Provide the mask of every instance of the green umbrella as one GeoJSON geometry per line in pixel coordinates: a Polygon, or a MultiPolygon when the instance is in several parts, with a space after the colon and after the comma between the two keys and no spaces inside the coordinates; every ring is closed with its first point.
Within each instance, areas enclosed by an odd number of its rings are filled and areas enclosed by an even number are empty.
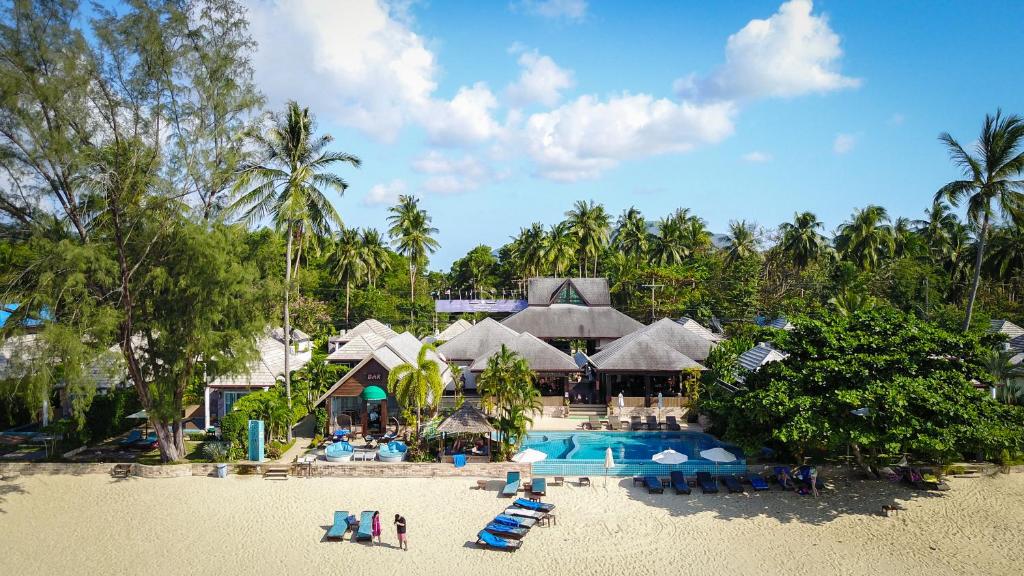
{"type": "Polygon", "coordinates": [[[371,385],[367,387],[362,391],[361,396],[364,400],[371,401],[385,400],[387,397],[387,393],[380,387],[371,385]]]}

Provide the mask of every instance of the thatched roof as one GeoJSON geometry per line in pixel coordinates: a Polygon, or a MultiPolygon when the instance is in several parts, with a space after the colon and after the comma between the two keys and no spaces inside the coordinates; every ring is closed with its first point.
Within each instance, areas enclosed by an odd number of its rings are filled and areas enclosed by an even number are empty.
{"type": "Polygon", "coordinates": [[[759,343],[758,345],[746,351],[738,356],[738,362],[740,366],[749,371],[755,371],[765,364],[786,358],[788,355],[775,348],[770,344],[766,343],[759,343]]]}
{"type": "MultiPolygon", "coordinates": [[[[578,372],[579,368],[573,358],[551,345],[528,333],[522,333],[506,347],[523,357],[534,372],[543,373],[559,373],[578,372]]],[[[488,359],[500,350],[501,345],[493,347],[473,362],[470,367],[471,372],[482,372],[486,367],[488,359]]]]}
{"type": "Polygon", "coordinates": [[[562,287],[568,283],[569,287],[579,294],[588,306],[610,306],[610,299],[609,286],[606,278],[565,278],[542,277],[538,278],[530,278],[528,286],[528,306],[549,306],[562,287]]]}
{"type": "Polygon", "coordinates": [[[718,334],[710,330],[694,320],[685,316],[676,321],[676,322],[685,328],[701,336],[710,341],[717,343],[726,339],[724,335],[718,334]]]}
{"type": "Polygon", "coordinates": [[[502,324],[518,332],[528,332],[540,338],[549,339],[617,339],[644,326],[641,323],[609,306],[590,307],[567,304],[553,304],[549,306],[531,306],[503,320],[502,324]]]}
{"type": "Polygon", "coordinates": [[[439,346],[438,351],[451,361],[474,361],[490,349],[501,344],[510,344],[517,338],[518,332],[490,318],[485,318],[457,336],[439,346]]]}
{"type": "Polygon", "coordinates": [[[370,355],[386,342],[386,338],[370,331],[351,340],[350,340],[327,356],[327,362],[358,362],[370,355]]]}
{"type": "Polygon", "coordinates": [[[637,372],[641,373],[658,372],[678,372],[688,369],[705,369],[702,365],[671,347],[659,341],[649,333],[638,332],[619,339],[590,357],[590,361],[598,371],[609,372],[637,372]]]}
{"type": "Polygon", "coordinates": [[[465,403],[462,407],[457,410],[436,427],[436,432],[448,434],[488,434],[495,431],[483,413],[471,404],[465,403]]]}

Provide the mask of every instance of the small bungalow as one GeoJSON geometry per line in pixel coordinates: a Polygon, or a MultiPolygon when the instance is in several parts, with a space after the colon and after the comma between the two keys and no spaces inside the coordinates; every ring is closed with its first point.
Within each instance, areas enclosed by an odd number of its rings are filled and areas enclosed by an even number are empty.
{"type": "Polygon", "coordinates": [[[794,329],[796,327],[784,317],[780,317],[772,319],[761,317],[757,317],[756,322],[759,326],[789,331],[794,329]]]}
{"type": "Polygon", "coordinates": [[[496,432],[484,413],[470,403],[466,402],[435,428],[441,448],[442,461],[452,462],[455,454],[464,454],[467,462],[488,462],[490,458],[492,433],[496,432]]]}
{"type": "MultiPolygon", "coordinates": [[[[704,370],[702,365],[658,337],[657,330],[640,330],[609,345],[589,358],[598,376],[598,389],[605,403],[611,402],[612,398],[621,393],[627,407],[650,407],[654,398],[661,392],[667,407],[679,407],[686,392],[683,386],[683,371],[704,370]]],[[[685,331],[682,327],[669,320],[668,322],[685,331]]],[[[703,339],[694,334],[693,338],[703,339]]]]}
{"type": "Polygon", "coordinates": [[[367,332],[352,339],[328,354],[327,359],[328,363],[348,366],[350,368],[369,356],[386,342],[386,338],[373,332],[367,332]]]}
{"type": "Polygon", "coordinates": [[[537,377],[537,386],[543,396],[556,396],[562,399],[569,390],[569,385],[579,381],[580,370],[573,358],[560,350],[529,333],[522,333],[509,343],[493,346],[477,358],[469,367],[470,373],[479,374],[486,369],[488,360],[504,346],[524,358],[537,377]]]}
{"type": "MultiPolygon", "coordinates": [[[[399,408],[394,397],[386,392],[389,373],[397,366],[408,363],[415,364],[422,344],[413,334],[405,332],[387,339],[384,343],[356,365],[316,401],[317,405],[326,402],[329,424],[332,428],[357,423],[362,434],[383,433],[390,416],[397,413],[399,408]]],[[[428,351],[427,358],[440,366],[442,373],[442,382],[447,386],[452,384],[452,377],[444,357],[434,351],[428,351]]]]}
{"type": "Polygon", "coordinates": [[[340,335],[328,337],[328,354],[334,351],[357,337],[372,333],[384,338],[386,340],[398,334],[388,326],[375,319],[367,319],[353,328],[342,332],[340,335]]]}
{"type": "Polygon", "coordinates": [[[761,342],[754,347],[739,355],[737,360],[740,367],[749,372],[755,372],[761,367],[768,363],[785,359],[789,355],[777,349],[769,343],[761,342]]]}
{"type": "Polygon", "coordinates": [[[443,343],[448,341],[468,330],[474,325],[465,319],[459,319],[451,324],[443,330],[433,335],[424,338],[422,342],[429,343],[443,343]]]}
{"type": "Polygon", "coordinates": [[[685,328],[710,341],[716,343],[726,340],[726,337],[722,334],[716,333],[690,318],[685,316],[675,321],[685,328]]]}
{"type": "Polygon", "coordinates": [[[990,321],[989,333],[997,333],[1005,335],[1011,341],[1019,337],[1024,336],[1024,329],[1009,320],[1003,319],[999,319],[990,321]]]}

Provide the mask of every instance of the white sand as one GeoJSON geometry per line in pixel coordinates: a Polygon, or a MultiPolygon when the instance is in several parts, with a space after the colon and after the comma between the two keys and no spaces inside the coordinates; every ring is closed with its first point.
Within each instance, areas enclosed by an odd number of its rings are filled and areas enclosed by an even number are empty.
{"type": "Polygon", "coordinates": [[[883,482],[859,482],[818,499],[779,492],[750,495],[650,495],[627,479],[613,479],[606,490],[598,478],[592,488],[550,487],[547,500],[557,505],[558,526],[533,529],[517,554],[480,550],[473,543],[477,531],[509,502],[496,496],[497,481],[486,491],[477,491],[473,479],[295,479],[274,482],[251,477],[112,480],[103,476],[24,476],[0,481],[0,574],[365,574],[369,575],[470,574],[650,575],[671,574],[856,574],[912,576],[918,574],[1021,574],[1024,564],[1024,474],[990,478],[952,481],[953,491],[942,495],[920,494],[883,482]],[[335,510],[380,509],[385,520],[384,547],[321,540],[335,510]],[[396,511],[408,517],[411,551],[399,551],[390,521],[396,511]],[[882,503],[901,501],[908,510],[889,518],[878,515],[882,503]]]}

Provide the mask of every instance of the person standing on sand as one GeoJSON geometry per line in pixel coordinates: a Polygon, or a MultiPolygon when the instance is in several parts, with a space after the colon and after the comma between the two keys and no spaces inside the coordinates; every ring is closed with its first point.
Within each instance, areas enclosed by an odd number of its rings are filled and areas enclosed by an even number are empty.
{"type": "Polygon", "coordinates": [[[372,537],[376,539],[377,543],[380,544],[381,542],[381,531],[382,533],[381,523],[379,515],[379,511],[375,511],[372,518],[372,537]]]}
{"type": "Polygon", "coordinates": [[[406,529],[407,531],[406,521],[404,517],[398,514],[395,515],[394,523],[396,527],[399,544],[399,547],[408,552],[407,536],[406,529]]]}

